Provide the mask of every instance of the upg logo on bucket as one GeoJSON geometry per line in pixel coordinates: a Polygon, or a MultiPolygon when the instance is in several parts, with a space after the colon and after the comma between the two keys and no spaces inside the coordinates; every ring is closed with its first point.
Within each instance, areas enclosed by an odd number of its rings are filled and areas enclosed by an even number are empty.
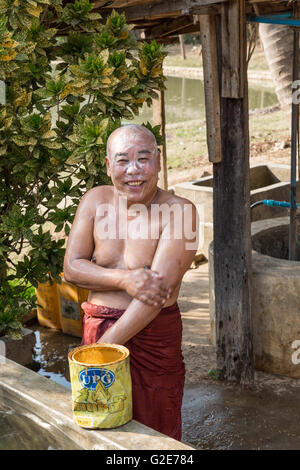
{"type": "Polygon", "coordinates": [[[108,388],[114,383],[115,379],[115,374],[110,370],[103,369],[97,368],[86,369],[82,370],[79,374],[79,380],[83,387],[91,390],[95,389],[98,382],[100,380],[104,387],[108,388]]]}

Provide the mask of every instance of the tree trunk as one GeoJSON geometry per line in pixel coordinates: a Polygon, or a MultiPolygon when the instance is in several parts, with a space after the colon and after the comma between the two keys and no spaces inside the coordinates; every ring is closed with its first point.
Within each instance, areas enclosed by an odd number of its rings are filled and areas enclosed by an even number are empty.
{"type": "Polygon", "coordinates": [[[292,95],[292,74],[293,52],[293,30],[287,26],[270,24],[260,24],[259,28],[259,32],[268,65],[272,75],[278,99],[282,108],[290,112],[291,99],[292,95]]]}

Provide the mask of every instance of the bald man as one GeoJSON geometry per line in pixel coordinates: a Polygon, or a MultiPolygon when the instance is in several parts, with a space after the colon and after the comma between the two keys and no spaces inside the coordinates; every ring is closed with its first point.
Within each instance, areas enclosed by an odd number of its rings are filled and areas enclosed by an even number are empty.
{"type": "Polygon", "coordinates": [[[160,157],[155,138],[147,128],[136,125],[126,125],[114,131],[108,140],[106,161],[107,173],[114,185],[95,187],[86,193],[79,204],[67,244],[64,266],[65,279],[76,285],[90,290],[88,301],[82,305],[84,312],[82,345],[98,342],[120,344],[129,347],[133,397],[133,416],[136,420],[176,439],[181,440],[181,410],[185,371],[181,349],[182,325],[177,299],[183,275],[190,266],[196,252],[197,226],[197,213],[192,203],[157,187],[160,165],[160,157]]]}

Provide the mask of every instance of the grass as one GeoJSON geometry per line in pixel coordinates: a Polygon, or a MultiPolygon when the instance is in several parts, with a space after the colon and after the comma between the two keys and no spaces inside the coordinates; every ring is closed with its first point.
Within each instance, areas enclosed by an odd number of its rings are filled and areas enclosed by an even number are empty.
{"type": "Polygon", "coordinates": [[[275,111],[277,112],[270,113],[263,115],[250,116],[249,128],[251,139],[262,140],[268,137],[268,140],[272,140],[276,141],[289,135],[289,123],[287,115],[281,111],[275,111]]]}
{"type": "MultiPolygon", "coordinates": [[[[190,47],[186,46],[186,58],[187,59],[183,60],[180,53],[176,52],[176,49],[170,50],[168,56],[165,58],[164,63],[165,66],[190,67],[198,67],[202,68],[203,64],[202,61],[202,53],[200,56],[197,51],[192,51],[190,47]]],[[[257,46],[253,54],[249,63],[248,70],[269,70],[265,57],[264,53],[261,47],[257,46]]]]}
{"type": "MultiPolygon", "coordinates": [[[[201,124],[195,125],[188,125],[184,127],[173,128],[166,131],[167,154],[168,169],[189,169],[209,163],[206,139],[206,133],[205,120],[201,124]]],[[[279,141],[289,138],[289,122],[287,116],[281,111],[276,111],[262,115],[258,114],[250,116],[249,126],[250,140],[250,145],[254,144],[279,141]]]]}
{"type": "Polygon", "coordinates": [[[170,55],[165,58],[164,63],[165,66],[169,66],[188,67],[202,67],[202,56],[197,55],[195,54],[188,56],[187,56],[185,60],[182,59],[180,54],[175,54],[177,55],[170,55]]]}
{"type": "Polygon", "coordinates": [[[169,129],[166,133],[168,166],[169,169],[182,168],[191,168],[201,156],[207,155],[206,133],[205,122],[200,127],[199,125],[189,126],[182,128],[169,129]]]}

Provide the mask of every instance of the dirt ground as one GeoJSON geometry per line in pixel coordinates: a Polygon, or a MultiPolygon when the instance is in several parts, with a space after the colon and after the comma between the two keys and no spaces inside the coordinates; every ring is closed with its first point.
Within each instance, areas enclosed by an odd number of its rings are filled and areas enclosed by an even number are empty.
{"type": "MultiPolygon", "coordinates": [[[[291,140],[288,129],[289,116],[284,114],[276,109],[265,110],[266,114],[270,116],[270,121],[276,115],[284,121],[286,125],[278,132],[276,128],[273,132],[264,132],[261,134],[256,130],[250,134],[250,166],[263,163],[276,163],[290,165],[291,153],[291,140]]],[[[171,186],[186,181],[190,181],[194,179],[198,179],[204,176],[212,175],[213,171],[213,165],[209,161],[207,153],[186,160],[177,168],[168,168],[168,185],[171,186]]],[[[253,120],[262,116],[262,110],[255,110],[250,114],[250,119],[253,120]]],[[[168,148],[168,133],[170,141],[173,137],[171,133],[173,129],[173,125],[167,126],[167,150],[168,148]]],[[[188,128],[189,123],[179,123],[175,126],[178,128],[184,127],[188,128]]],[[[190,142],[186,141],[186,148],[188,152],[190,142]]],[[[191,124],[195,123],[192,120],[191,124]]]]}

